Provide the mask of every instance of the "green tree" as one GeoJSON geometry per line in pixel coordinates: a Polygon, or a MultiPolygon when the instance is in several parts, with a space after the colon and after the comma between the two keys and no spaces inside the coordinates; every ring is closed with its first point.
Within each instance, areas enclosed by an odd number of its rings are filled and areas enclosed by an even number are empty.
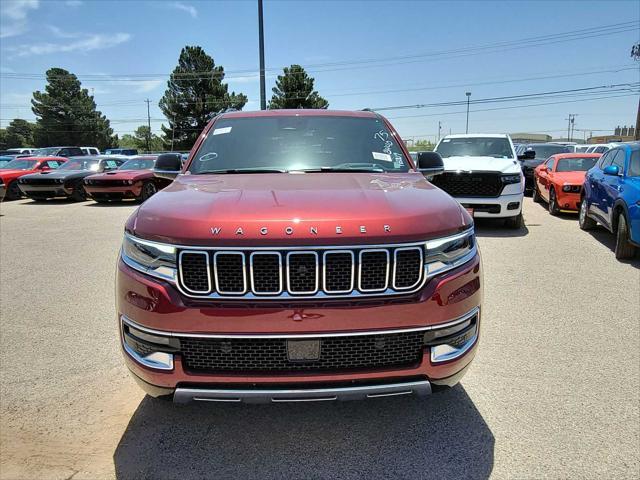
{"type": "Polygon", "coordinates": [[[307,74],[303,67],[295,64],[284,68],[284,74],[277,77],[276,86],[272,89],[273,95],[269,103],[269,109],[296,109],[300,108],[321,109],[326,109],[329,105],[328,101],[319,95],[314,89],[314,79],[307,74]]]}
{"type": "Polygon", "coordinates": [[[46,72],[47,84],[44,92],[38,91],[33,92],[32,109],[37,118],[34,134],[34,142],[36,146],[70,145],[83,146],[95,146],[101,149],[115,146],[118,137],[114,137],[109,121],[101,112],[96,110],[96,106],[93,96],[89,95],[87,89],[81,88],[81,84],[75,75],[61,68],[51,68],[46,72]]]}
{"type": "Polygon", "coordinates": [[[26,147],[33,146],[33,134],[35,125],[23,119],[13,119],[6,128],[4,141],[6,144],[6,148],[26,147]]]}
{"type": "Polygon", "coordinates": [[[6,129],[2,128],[4,129],[0,129],[0,150],[3,150],[7,148],[6,135],[6,129]]]}
{"type": "Polygon", "coordinates": [[[157,135],[150,133],[149,127],[145,125],[142,125],[135,130],[133,140],[134,138],[135,146],[140,150],[147,150],[147,137],[149,137],[149,145],[150,151],[160,151],[164,150],[164,143],[162,139],[157,135]]]}
{"type": "Polygon", "coordinates": [[[173,139],[174,150],[186,150],[190,149],[201,132],[216,113],[227,108],[242,109],[248,100],[244,94],[229,93],[227,84],[222,83],[225,76],[223,66],[215,66],[214,59],[210,56],[199,46],[187,46],[182,49],[179,57],[178,64],[171,74],[164,95],[158,104],[169,123],[168,127],[162,126],[165,144],[171,144],[173,139]]]}

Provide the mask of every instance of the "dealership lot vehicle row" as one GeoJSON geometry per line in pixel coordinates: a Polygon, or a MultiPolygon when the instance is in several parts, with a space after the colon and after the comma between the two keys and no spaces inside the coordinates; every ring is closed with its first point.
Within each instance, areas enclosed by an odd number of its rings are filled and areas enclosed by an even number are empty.
{"type": "Polygon", "coordinates": [[[545,206],[524,198],[525,227],[519,231],[506,230],[500,225],[478,219],[478,238],[485,268],[485,305],[483,331],[476,361],[460,385],[422,401],[401,398],[328,405],[218,406],[174,406],[145,399],[121,363],[112,298],[115,259],[121,240],[121,227],[136,205],[103,206],[88,202],[51,201],[41,205],[25,199],[0,205],[0,270],[2,395],[0,478],[76,478],[200,477],[214,474],[252,478],[297,477],[303,472],[310,477],[380,475],[420,478],[439,475],[508,478],[606,477],[635,478],[640,467],[637,449],[640,420],[640,329],[636,318],[640,303],[640,264],[637,259],[619,262],[614,257],[615,239],[601,227],[585,233],[577,228],[575,215],[550,216],[545,206]],[[251,453],[241,447],[251,442],[251,453]]]}

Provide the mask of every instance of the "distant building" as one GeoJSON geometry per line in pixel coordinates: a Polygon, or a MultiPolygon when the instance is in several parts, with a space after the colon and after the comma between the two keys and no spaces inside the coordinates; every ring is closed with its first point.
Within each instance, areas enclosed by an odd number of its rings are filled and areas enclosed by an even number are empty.
{"type": "Polygon", "coordinates": [[[546,134],[524,133],[511,133],[510,135],[513,143],[543,143],[551,141],[551,136],[546,134]]]}
{"type": "Polygon", "coordinates": [[[635,137],[635,128],[632,126],[626,127],[628,126],[619,126],[614,129],[613,135],[609,135],[593,136],[588,139],[588,143],[593,144],[597,144],[615,142],[625,142],[634,141],[635,137]]]}

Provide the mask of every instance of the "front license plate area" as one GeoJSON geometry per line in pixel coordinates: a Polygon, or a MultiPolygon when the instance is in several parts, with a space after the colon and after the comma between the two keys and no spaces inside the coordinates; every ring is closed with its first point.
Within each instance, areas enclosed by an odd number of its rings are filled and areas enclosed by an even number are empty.
{"type": "Polygon", "coordinates": [[[318,361],[320,358],[320,351],[321,349],[320,340],[287,340],[287,352],[288,360],[292,362],[301,362],[318,361]]]}

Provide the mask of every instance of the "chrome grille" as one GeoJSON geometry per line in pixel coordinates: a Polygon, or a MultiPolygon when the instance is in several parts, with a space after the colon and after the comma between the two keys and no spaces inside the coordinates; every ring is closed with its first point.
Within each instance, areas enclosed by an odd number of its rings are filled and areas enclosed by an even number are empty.
{"type": "Polygon", "coordinates": [[[312,249],[239,250],[235,251],[223,249],[182,250],[179,255],[180,271],[178,285],[183,293],[191,297],[218,298],[311,298],[381,295],[407,292],[420,286],[425,280],[423,246],[419,244],[395,245],[372,248],[351,247],[347,249],[336,247],[319,247],[312,249]]]}

